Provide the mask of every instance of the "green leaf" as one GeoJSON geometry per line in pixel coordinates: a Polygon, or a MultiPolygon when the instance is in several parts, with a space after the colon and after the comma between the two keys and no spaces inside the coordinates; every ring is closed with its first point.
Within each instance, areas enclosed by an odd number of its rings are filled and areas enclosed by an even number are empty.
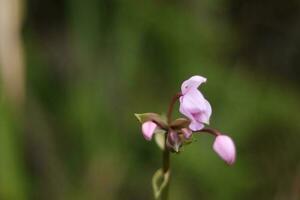
{"type": "Polygon", "coordinates": [[[166,129],[168,128],[167,123],[165,117],[160,115],[156,113],[143,113],[141,114],[134,114],[138,120],[142,123],[143,123],[147,121],[152,121],[156,123],[162,128],[166,129]]]}
{"type": "Polygon", "coordinates": [[[185,118],[179,118],[177,119],[172,122],[171,121],[170,127],[173,129],[178,130],[183,128],[187,128],[189,126],[190,122],[191,121],[185,118]]]}
{"type": "Polygon", "coordinates": [[[156,113],[144,113],[138,114],[136,113],[134,114],[138,120],[142,123],[147,122],[145,121],[150,121],[154,119],[157,119],[162,120],[160,115],[156,113]]]}
{"type": "Polygon", "coordinates": [[[163,191],[169,183],[170,175],[170,171],[167,171],[165,174],[162,169],[158,169],[154,174],[152,178],[152,185],[155,199],[159,199],[163,191]]]}

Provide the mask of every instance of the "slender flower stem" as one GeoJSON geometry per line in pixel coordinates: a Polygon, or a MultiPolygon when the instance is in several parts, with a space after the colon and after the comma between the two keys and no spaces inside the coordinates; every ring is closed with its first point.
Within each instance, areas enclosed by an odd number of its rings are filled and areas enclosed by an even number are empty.
{"type": "Polygon", "coordinates": [[[207,127],[205,128],[204,128],[198,131],[199,132],[205,132],[210,134],[214,136],[218,136],[221,135],[221,132],[216,129],[207,127]]]}
{"type": "Polygon", "coordinates": [[[165,140],[163,154],[163,172],[165,173],[169,170],[170,166],[170,153],[168,149],[167,148],[166,144],[167,138],[167,134],[165,134],[165,140]]]}
{"type": "Polygon", "coordinates": [[[170,124],[172,120],[172,114],[174,106],[176,102],[182,95],[182,93],[180,92],[176,94],[175,94],[172,99],[168,109],[167,117],[167,121],[169,125],[170,124]]]}
{"type": "MultiPolygon", "coordinates": [[[[166,144],[167,138],[168,133],[166,134],[165,135],[165,139],[163,155],[163,169],[164,173],[168,171],[170,167],[170,154],[166,144]]],[[[169,105],[167,116],[167,123],[170,124],[172,120],[172,115],[174,106],[176,102],[182,94],[180,93],[178,93],[174,95],[169,105]]]]}
{"type": "MultiPolygon", "coordinates": [[[[163,172],[166,173],[170,170],[170,152],[167,147],[166,142],[167,142],[168,132],[165,135],[165,140],[163,154],[163,172]]],[[[170,124],[172,120],[172,115],[174,106],[176,102],[182,95],[181,93],[178,93],[174,95],[169,106],[167,114],[167,123],[170,124]]],[[[162,200],[167,200],[168,198],[168,194],[169,182],[162,194],[162,200]]]]}

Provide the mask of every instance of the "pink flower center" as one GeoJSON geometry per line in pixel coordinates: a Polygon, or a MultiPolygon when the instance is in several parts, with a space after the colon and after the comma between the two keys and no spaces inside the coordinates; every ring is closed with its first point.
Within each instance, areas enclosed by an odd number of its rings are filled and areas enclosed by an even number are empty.
{"type": "Polygon", "coordinates": [[[195,121],[200,122],[198,123],[202,123],[201,117],[203,113],[204,112],[198,111],[200,112],[191,113],[195,121]]]}

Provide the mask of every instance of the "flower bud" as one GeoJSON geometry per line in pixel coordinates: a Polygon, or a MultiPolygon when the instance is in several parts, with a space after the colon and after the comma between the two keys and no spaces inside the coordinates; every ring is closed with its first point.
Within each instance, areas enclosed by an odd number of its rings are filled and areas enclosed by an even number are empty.
{"type": "Polygon", "coordinates": [[[191,137],[193,132],[191,132],[193,131],[187,128],[182,128],[181,130],[185,139],[190,139],[190,137],[191,137]]]}
{"type": "Polygon", "coordinates": [[[142,132],[145,139],[149,141],[151,140],[155,130],[157,126],[154,122],[150,121],[146,121],[148,122],[144,122],[142,125],[142,132]]]}
{"type": "Polygon", "coordinates": [[[231,165],[235,162],[236,154],[235,146],[233,140],[228,136],[224,135],[220,135],[218,136],[217,136],[214,142],[213,147],[214,151],[229,165],[231,165]]]}
{"type": "Polygon", "coordinates": [[[179,149],[182,143],[182,142],[178,134],[178,133],[173,130],[171,130],[168,134],[168,135],[167,139],[166,144],[169,148],[174,150],[175,152],[179,152],[179,149]]]}

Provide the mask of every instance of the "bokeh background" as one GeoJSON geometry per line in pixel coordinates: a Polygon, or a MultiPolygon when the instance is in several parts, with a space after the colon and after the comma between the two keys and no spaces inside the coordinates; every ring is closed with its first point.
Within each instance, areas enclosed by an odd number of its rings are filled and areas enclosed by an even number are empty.
{"type": "Polygon", "coordinates": [[[0,55],[1,77],[0,126],[0,199],[7,200],[76,200],[87,199],[91,200],[152,199],[151,176],[161,165],[161,153],[154,143],[145,141],[140,133],[140,125],[132,113],[151,112],[164,113],[173,94],[179,91],[182,81],[196,74],[207,76],[208,82],[200,88],[213,107],[211,126],[219,129],[233,137],[236,143],[238,155],[236,164],[229,168],[212,150],[213,137],[204,134],[196,136],[197,142],[185,148],[183,153],[171,157],[173,175],[170,190],[170,200],[195,199],[226,200],[254,199],[300,200],[300,78],[300,0],[256,0],[251,1],[233,0],[74,0],[0,0],[0,55]]]}

